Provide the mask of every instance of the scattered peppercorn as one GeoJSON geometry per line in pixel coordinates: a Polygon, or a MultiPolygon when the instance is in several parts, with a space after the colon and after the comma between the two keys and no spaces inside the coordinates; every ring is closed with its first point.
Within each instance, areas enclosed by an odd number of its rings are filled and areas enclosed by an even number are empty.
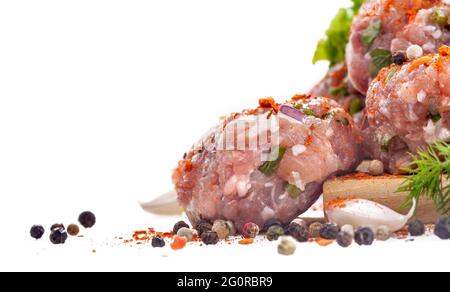
{"type": "Polygon", "coordinates": [[[186,246],[187,242],[187,239],[184,237],[175,236],[172,243],[170,245],[173,250],[178,250],[182,249],[186,246]]]}
{"type": "Polygon", "coordinates": [[[334,240],[336,239],[339,232],[337,225],[329,223],[326,223],[322,228],[319,233],[321,238],[330,240],[334,240]]]}
{"type": "Polygon", "coordinates": [[[404,53],[400,52],[398,52],[394,54],[392,58],[393,63],[400,66],[407,62],[407,57],[404,53]]]}
{"type": "Polygon", "coordinates": [[[351,234],[342,231],[338,233],[336,240],[338,244],[342,247],[346,248],[350,246],[353,242],[353,237],[351,234]]]}
{"type": "Polygon", "coordinates": [[[179,229],[176,235],[179,237],[185,237],[189,243],[190,242],[191,242],[193,238],[193,233],[191,229],[184,227],[183,227],[179,229]]]}
{"type": "Polygon", "coordinates": [[[295,239],[289,236],[286,236],[282,237],[281,241],[278,246],[278,253],[284,255],[289,256],[294,254],[296,250],[297,244],[295,239]]]}
{"type": "Polygon", "coordinates": [[[196,229],[200,237],[204,232],[210,231],[212,230],[212,226],[211,222],[205,220],[201,220],[197,225],[195,229],[196,229]]]}
{"type": "Polygon", "coordinates": [[[342,226],[340,230],[342,232],[348,233],[348,234],[352,236],[353,239],[354,235],[354,227],[351,225],[347,224],[347,225],[342,226]]]}
{"type": "Polygon", "coordinates": [[[285,235],[284,230],[281,226],[277,225],[272,225],[274,226],[269,227],[268,232],[267,230],[266,236],[269,241],[275,241],[279,239],[279,237],[285,235]]]}
{"type": "Polygon", "coordinates": [[[50,231],[53,231],[60,228],[65,229],[65,226],[64,225],[60,223],[55,223],[57,224],[53,224],[50,228],[50,231]]]}
{"type": "Polygon", "coordinates": [[[40,225],[33,225],[30,230],[30,234],[32,238],[36,239],[40,239],[44,235],[45,231],[44,227],[40,225]]]}
{"type": "Polygon", "coordinates": [[[286,228],[285,233],[287,235],[289,235],[296,239],[296,240],[300,242],[304,242],[308,241],[309,237],[309,232],[307,228],[304,228],[306,227],[293,222],[286,228]]]}
{"type": "Polygon", "coordinates": [[[365,227],[361,227],[363,228],[359,228],[355,233],[355,240],[357,244],[361,246],[364,245],[368,245],[366,246],[372,245],[372,244],[374,240],[374,233],[371,228],[365,227]]]}
{"type": "Polygon", "coordinates": [[[79,226],[75,224],[70,224],[68,227],[67,231],[69,235],[73,236],[77,236],[79,234],[80,230],[79,226]]]}
{"type": "Polygon", "coordinates": [[[248,223],[246,223],[242,229],[242,236],[245,238],[255,238],[259,233],[259,227],[257,224],[250,222],[248,223]]]}
{"type": "Polygon", "coordinates": [[[227,238],[230,234],[230,230],[228,225],[226,221],[222,220],[216,220],[213,225],[212,227],[212,231],[216,232],[221,240],[223,240],[227,238]]]}
{"type": "Polygon", "coordinates": [[[190,228],[190,227],[187,223],[183,221],[180,221],[176,223],[173,228],[173,233],[176,234],[177,234],[180,229],[183,228],[190,228]]]}
{"type": "Polygon", "coordinates": [[[447,240],[450,239],[450,218],[442,218],[444,219],[440,219],[436,224],[434,232],[436,236],[443,240],[447,240]]]}
{"type": "Polygon", "coordinates": [[[294,219],[291,223],[294,223],[304,227],[307,228],[308,226],[305,220],[304,220],[300,218],[298,218],[294,219]]]}
{"type": "Polygon", "coordinates": [[[52,231],[50,235],[50,241],[54,244],[64,244],[68,237],[67,232],[62,228],[57,228],[52,231]]]}
{"type": "Polygon", "coordinates": [[[381,225],[383,226],[379,226],[376,231],[376,239],[380,241],[387,241],[391,236],[391,232],[387,226],[381,225]]]}
{"type": "Polygon", "coordinates": [[[384,173],[384,166],[383,162],[382,162],[378,160],[374,160],[370,162],[368,172],[369,170],[369,174],[375,176],[382,176],[384,173]]]}
{"type": "Polygon", "coordinates": [[[85,211],[79,215],[79,219],[78,219],[81,225],[86,228],[91,228],[95,225],[96,221],[96,217],[95,216],[92,212],[88,211],[85,211]]]}
{"type": "Polygon", "coordinates": [[[152,239],[151,243],[152,247],[157,248],[161,248],[165,246],[165,242],[163,238],[162,237],[158,235],[158,236],[152,238],[152,239]]]}
{"type": "Polygon", "coordinates": [[[265,222],[263,228],[262,232],[266,232],[268,231],[270,227],[275,225],[283,227],[283,223],[280,220],[273,218],[265,222]]]}
{"type": "Polygon", "coordinates": [[[415,236],[415,237],[424,235],[426,230],[426,228],[424,224],[419,220],[414,220],[408,224],[408,230],[411,236],[415,236]]]}
{"type": "Polygon", "coordinates": [[[215,245],[219,242],[219,238],[216,232],[210,231],[206,231],[202,233],[201,238],[204,244],[205,243],[207,245],[215,245]]]}
{"type": "Polygon", "coordinates": [[[232,236],[236,235],[237,231],[235,226],[233,222],[231,221],[226,221],[226,223],[230,232],[230,234],[228,235],[232,236]]]}
{"type": "Polygon", "coordinates": [[[313,222],[309,227],[309,234],[311,238],[316,238],[320,236],[320,231],[323,227],[323,224],[319,222],[313,222]]]}

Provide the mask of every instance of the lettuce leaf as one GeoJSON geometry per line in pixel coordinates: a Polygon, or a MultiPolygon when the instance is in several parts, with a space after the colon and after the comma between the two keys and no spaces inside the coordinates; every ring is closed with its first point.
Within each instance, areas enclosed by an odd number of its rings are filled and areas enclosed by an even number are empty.
{"type": "Polygon", "coordinates": [[[345,49],[349,40],[350,30],[353,18],[358,12],[365,0],[352,0],[353,6],[349,8],[342,8],[340,9],[327,30],[324,38],[319,41],[313,59],[314,64],[321,60],[329,61],[331,67],[345,60],[345,49]]]}

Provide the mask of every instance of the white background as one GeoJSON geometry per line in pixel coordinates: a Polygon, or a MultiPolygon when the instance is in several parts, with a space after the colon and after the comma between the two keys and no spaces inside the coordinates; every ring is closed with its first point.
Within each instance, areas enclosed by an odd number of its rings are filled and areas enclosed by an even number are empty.
{"type": "Polygon", "coordinates": [[[0,195],[2,199],[0,206],[0,270],[238,270],[253,271],[276,270],[448,270],[448,242],[425,240],[414,243],[390,242],[365,249],[320,248],[314,245],[300,246],[296,256],[289,258],[278,256],[274,244],[248,247],[230,246],[206,248],[192,247],[177,253],[146,248],[132,248],[114,244],[113,236],[149,226],[169,229],[178,218],[156,218],[143,213],[137,205],[137,200],[147,200],[171,189],[171,171],[184,152],[223,114],[255,106],[259,97],[272,96],[281,101],[306,91],[325,74],[327,63],[312,67],[311,60],[316,44],[338,8],[349,4],[346,0],[298,1],[233,0],[101,1],[0,1],[0,195]],[[83,239],[70,240],[66,246],[51,246],[46,237],[37,243],[27,234],[32,224],[70,223],[76,220],[78,213],[87,209],[95,211],[99,222],[83,239]]]}

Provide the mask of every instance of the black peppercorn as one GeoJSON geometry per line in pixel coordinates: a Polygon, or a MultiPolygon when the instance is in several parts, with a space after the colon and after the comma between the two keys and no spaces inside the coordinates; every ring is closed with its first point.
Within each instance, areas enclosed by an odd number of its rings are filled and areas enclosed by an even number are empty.
{"type": "Polygon", "coordinates": [[[342,247],[346,248],[350,246],[352,244],[353,240],[353,239],[352,235],[346,232],[342,232],[342,231],[338,233],[337,238],[336,240],[338,244],[342,247]]]}
{"type": "Polygon", "coordinates": [[[201,238],[204,244],[205,243],[207,245],[214,245],[218,243],[219,242],[219,238],[217,233],[212,231],[206,231],[202,233],[201,238]]]}
{"type": "Polygon", "coordinates": [[[337,225],[328,223],[329,224],[325,224],[320,230],[319,234],[321,238],[329,240],[334,240],[336,239],[339,232],[339,229],[337,225]]]}
{"type": "Polygon", "coordinates": [[[277,225],[275,226],[279,226],[283,227],[283,223],[280,220],[276,219],[269,219],[269,220],[265,222],[263,228],[262,232],[267,232],[269,229],[271,227],[277,225]]]}
{"type": "Polygon", "coordinates": [[[416,220],[411,222],[408,224],[408,229],[411,236],[423,236],[426,230],[425,226],[420,220],[416,220]]]}
{"type": "Polygon", "coordinates": [[[158,235],[159,236],[157,236],[153,238],[152,239],[151,243],[152,247],[157,248],[161,248],[165,246],[165,242],[163,238],[162,237],[158,235]]]}
{"type": "Polygon", "coordinates": [[[205,232],[210,231],[212,230],[212,226],[211,222],[205,220],[201,220],[197,225],[196,228],[195,228],[200,236],[205,232]]]}
{"type": "Polygon", "coordinates": [[[442,218],[444,219],[440,219],[436,224],[434,232],[436,236],[443,240],[447,240],[450,239],[450,218],[442,218]]]}
{"type": "Polygon", "coordinates": [[[53,231],[60,228],[65,229],[65,226],[63,224],[57,223],[55,224],[54,224],[50,227],[50,231],[53,231]]]}
{"type": "Polygon", "coordinates": [[[35,225],[31,227],[30,232],[31,237],[33,237],[35,239],[40,239],[44,235],[45,231],[44,227],[40,225],[35,225]]]}
{"type": "Polygon", "coordinates": [[[94,214],[91,212],[87,211],[82,213],[79,215],[79,221],[82,226],[86,228],[90,228],[94,226],[96,222],[96,218],[94,214]]]}
{"type": "Polygon", "coordinates": [[[287,235],[289,235],[296,239],[296,240],[300,242],[304,242],[308,241],[309,237],[309,230],[304,226],[300,225],[296,223],[292,223],[286,228],[285,233],[287,235]]]}
{"type": "Polygon", "coordinates": [[[190,226],[188,224],[183,221],[180,221],[176,223],[173,228],[173,233],[176,234],[177,234],[180,229],[183,228],[190,228],[190,226]]]}
{"type": "Polygon", "coordinates": [[[407,62],[407,57],[404,53],[400,52],[398,52],[394,54],[392,58],[392,62],[397,65],[401,66],[402,65],[406,62],[407,62]]]}
{"type": "Polygon", "coordinates": [[[68,235],[66,231],[62,228],[57,228],[52,231],[50,235],[50,241],[54,244],[64,244],[68,237],[68,235]]]}
{"type": "Polygon", "coordinates": [[[374,241],[374,237],[375,239],[374,233],[371,228],[366,227],[360,228],[355,232],[355,241],[359,246],[365,245],[369,246],[370,244],[371,246],[374,241]]]}

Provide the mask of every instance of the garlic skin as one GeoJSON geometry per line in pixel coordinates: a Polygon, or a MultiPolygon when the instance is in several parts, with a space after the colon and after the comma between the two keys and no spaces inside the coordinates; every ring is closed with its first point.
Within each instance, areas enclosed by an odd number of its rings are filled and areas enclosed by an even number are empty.
{"type": "Polygon", "coordinates": [[[360,227],[369,227],[376,231],[379,226],[387,226],[392,233],[401,229],[402,229],[413,216],[417,205],[415,200],[413,200],[413,205],[410,211],[407,215],[403,215],[396,212],[387,207],[369,200],[359,199],[350,199],[343,202],[344,206],[340,204],[336,206],[329,204],[325,211],[329,221],[340,226],[351,225],[356,229],[360,227]]]}

